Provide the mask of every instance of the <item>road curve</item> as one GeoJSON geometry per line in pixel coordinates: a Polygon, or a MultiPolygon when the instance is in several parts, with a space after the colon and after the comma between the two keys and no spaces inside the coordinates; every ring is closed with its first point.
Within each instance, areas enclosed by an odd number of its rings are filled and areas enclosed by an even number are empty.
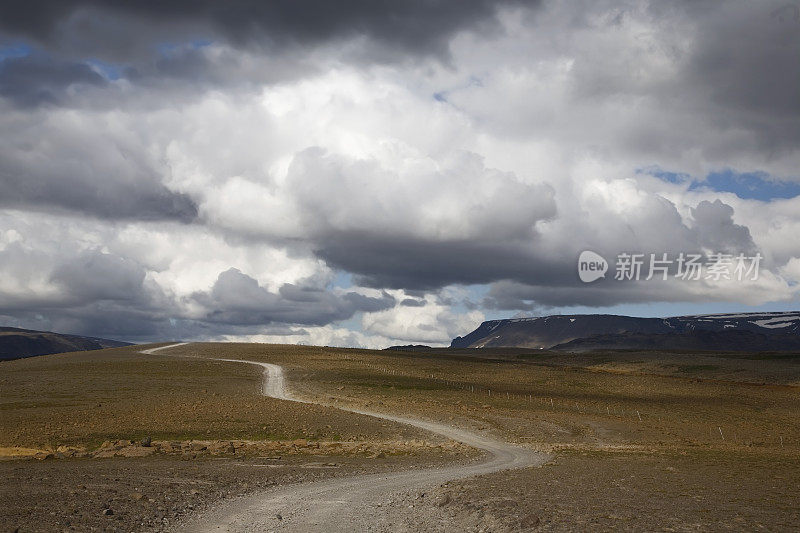
{"type": "MultiPolygon", "coordinates": [[[[320,404],[359,414],[371,416],[420,428],[484,451],[487,455],[482,461],[464,465],[416,469],[393,473],[362,475],[285,486],[223,503],[210,511],[183,524],[178,530],[196,532],[302,531],[348,532],[357,531],[389,531],[393,529],[391,517],[386,516],[387,509],[379,504],[399,494],[427,489],[448,481],[506,470],[541,465],[549,459],[548,455],[444,424],[377,412],[320,404]]],[[[264,395],[283,400],[310,403],[305,400],[293,397],[286,387],[282,368],[278,365],[256,361],[214,358],[218,360],[256,365],[263,368],[264,376],[262,391],[264,395]]],[[[179,343],[141,351],[148,354],[186,344],[179,343]]]]}

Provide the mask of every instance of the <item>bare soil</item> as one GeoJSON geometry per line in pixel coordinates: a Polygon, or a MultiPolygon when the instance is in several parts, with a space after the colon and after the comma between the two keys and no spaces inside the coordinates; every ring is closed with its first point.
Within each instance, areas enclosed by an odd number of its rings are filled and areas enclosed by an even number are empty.
{"type": "MultiPolygon", "coordinates": [[[[186,356],[242,358],[281,364],[294,393],[342,406],[416,417],[469,429],[554,454],[556,459],[544,467],[456,480],[423,494],[400,494],[383,503],[375,519],[375,531],[662,530],[666,531],[767,530],[782,531],[796,528],[800,503],[800,441],[798,357],[744,354],[728,357],[705,354],[542,354],[454,350],[408,353],[252,344],[196,344],[172,350],[186,356]]],[[[0,520],[3,529],[34,528],[43,515],[53,517],[45,531],[71,517],[75,504],[64,495],[81,475],[96,496],[87,500],[86,517],[114,493],[102,476],[113,463],[125,466],[126,491],[163,482],[154,480],[164,461],[176,464],[175,475],[198,480],[209,479],[214,487],[238,487],[233,464],[272,454],[297,462],[294,474],[329,475],[329,470],[300,467],[330,460],[343,466],[336,473],[458,461],[464,450],[447,450],[435,436],[407,427],[318,406],[301,406],[259,397],[259,370],[235,363],[138,355],[126,348],[79,354],[62,354],[0,364],[0,447],[28,447],[35,451],[56,451],[58,446],[82,446],[97,452],[105,441],[137,442],[148,435],[155,443],[207,441],[225,447],[229,440],[282,450],[234,454],[199,454],[195,460],[164,452],[141,458],[0,461],[0,471],[12,473],[0,506],[14,516],[0,520]],[[327,444],[348,443],[356,452],[344,454],[327,444]],[[420,444],[392,455],[392,446],[414,441],[420,444]],[[301,438],[308,446],[294,445],[301,438]]],[[[143,512],[122,509],[124,530],[147,530],[159,506],[174,511],[162,503],[143,512]]],[[[116,514],[94,516],[91,527],[106,528],[116,514]]],[[[254,481],[241,488],[241,494],[256,495],[264,487],[254,481]]],[[[180,504],[181,515],[195,515],[200,506],[180,504]]],[[[262,482],[284,484],[288,478],[270,477],[262,482]]],[[[205,503],[220,498],[210,491],[205,503]]]]}
{"type": "Polygon", "coordinates": [[[463,531],[480,530],[469,526],[492,524],[492,531],[520,531],[523,523],[538,531],[792,531],[800,524],[800,466],[795,455],[743,451],[722,453],[696,450],[682,453],[576,452],[563,453],[540,469],[527,469],[453,482],[439,488],[427,498],[428,502],[446,501],[445,512],[465,526],[463,531]]]}
{"type": "Polygon", "coordinates": [[[435,459],[411,456],[376,457],[327,455],[263,456],[188,459],[157,455],[143,458],[128,458],[0,461],[0,531],[38,532],[67,531],[163,531],[187,515],[201,512],[212,504],[245,494],[275,486],[396,469],[407,469],[413,465],[435,464],[435,459]]]}

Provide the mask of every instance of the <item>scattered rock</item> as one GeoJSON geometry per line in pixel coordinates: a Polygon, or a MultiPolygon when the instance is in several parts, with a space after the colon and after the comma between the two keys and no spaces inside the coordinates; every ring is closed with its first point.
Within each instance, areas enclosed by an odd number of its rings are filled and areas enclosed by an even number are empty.
{"type": "Polygon", "coordinates": [[[438,507],[443,507],[451,503],[452,499],[450,492],[445,492],[445,493],[439,496],[435,501],[435,505],[438,507]]]}
{"type": "Polygon", "coordinates": [[[520,527],[523,529],[529,529],[538,527],[540,524],[540,517],[534,514],[530,514],[523,517],[520,521],[520,527]]]}
{"type": "Polygon", "coordinates": [[[145,448],[138,446],[127,446],[127,447],[108,449],[104,450],[102,449],[92,455],[97,458],[122,457],[145,457],[153,454],[157,451],[154,447],[145,448]]]}

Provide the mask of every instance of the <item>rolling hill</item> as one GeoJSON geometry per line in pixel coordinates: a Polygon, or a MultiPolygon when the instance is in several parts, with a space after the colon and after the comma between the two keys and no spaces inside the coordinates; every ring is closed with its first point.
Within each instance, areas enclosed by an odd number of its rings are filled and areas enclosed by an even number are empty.
{"type": "Polygon", "coordinates": [[[555,315],[542,317],[494,320],[484,322],[474,331],[463,337],[456,337],[451,344],[451,348],[478,348],[511,347],[582,351],[613,349],[655,349],[733,351],[800,351],[800,312],[776,312],[682,316],[665,318],[645,318],[614,315],[555,315]]]}
{"type": "Polygon", "coordinates": [[[57,353],[91,350],[131,345],[129,343],[105,339],[23,329],[8,327],[0,327],[0,360],[8,360],[57,353]]]}

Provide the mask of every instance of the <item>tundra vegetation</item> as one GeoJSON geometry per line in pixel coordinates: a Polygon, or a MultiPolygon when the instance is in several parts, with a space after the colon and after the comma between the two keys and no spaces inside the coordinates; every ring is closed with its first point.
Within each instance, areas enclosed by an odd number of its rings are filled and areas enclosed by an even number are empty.
{"type": "Polygon", "coordinates": [[[8,482],[1,490],[0,523],[11,528],[45,524],[61,528],[159,529],[217,500],[276,484],[338,475],[473,460],[473,450],[408,427],[323,406],[286,402],[261,396],[261,369],[214,358],[259,360],[283,365],[293,394],[323,403],[438,420],[480,431],[553,454],[546,466],[452,482],[425,497],[430,512],[451,514],[455,523],[470,528],[515,529],[787,529],[800,522],[800,430],[797,415],[800,358],[789,354],[711,354],[627,352],[572,354],[520,349],[384,351],[277,345],[204,343],[179,346],[148,356],[130,347],[4,362],[0,390],[0,445],[6,458],[0,465],[8,482]]]}

